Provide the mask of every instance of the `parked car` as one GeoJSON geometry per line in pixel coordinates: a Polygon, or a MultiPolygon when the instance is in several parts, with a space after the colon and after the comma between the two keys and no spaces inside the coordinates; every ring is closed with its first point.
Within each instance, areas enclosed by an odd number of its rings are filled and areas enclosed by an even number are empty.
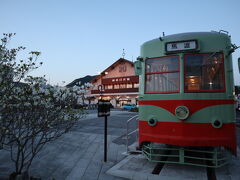
{"type": "Polygon", "coordinates": [[[122,109],[126,110],[130,110],[136,108],[136,105],[134,104],[124,104],[122,107],[122,109]]]}

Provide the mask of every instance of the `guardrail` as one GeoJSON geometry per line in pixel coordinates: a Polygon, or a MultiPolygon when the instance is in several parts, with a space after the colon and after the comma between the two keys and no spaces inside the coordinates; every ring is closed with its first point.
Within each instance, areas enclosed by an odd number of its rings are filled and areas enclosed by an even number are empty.
{"type": "Polygon", "coordinates": [[[138,125],[137,123],[137,128],[134,130],[130,132],[128,131],[130,130],[129,126],[130,122],[134,121],[133,120],[137,121],[135,122],[138,123],[139,117],[140,116],[136,115],[127,120],[126,133],[126,154],[129,154],[129,143],[130,135],[131,135],[135,133],[136,133],[136,141],[138,141],[138,132],[137,134],[138,130],[138,125]]]}

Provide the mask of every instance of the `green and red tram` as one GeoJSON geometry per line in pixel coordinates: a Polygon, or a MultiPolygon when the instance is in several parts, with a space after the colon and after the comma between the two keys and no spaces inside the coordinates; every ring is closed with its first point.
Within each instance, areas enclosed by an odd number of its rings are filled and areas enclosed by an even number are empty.
{"type": "MultiPolygon", "coordinates": [[[[160,162],[158,152],[171,149],[178,150],[178,155],[174,156],[174,154],[168,157],[177,157],[177,162],[187,164],[187,160],[184,160],[183,154],[187,157],[187,151],[206,152],[216,152],[216,149],[221,150],[224,148],[230,150],[234,155],[236,152],[235,107],[233,73],[232,60],[231,53],[235,50],[227,33],[215,32],[203,32],[183,33],[161,37],[144,43],[141,47],[141,55],[135,63],[135,72],[140,76],[139,99],[139,144],[149,159],[153,160],[155,155],[160,162]],[[161,148],[164,143],[168,147],[161,148]]],[[[218,167],[222,162],[216,160],[217,164],[213,167],[218,167]]],[[[200,159],[197,156],[191,159],[200,159]]],[[[214,156],[218,155],[212,154],[210,159],[214,156]]],[[[191,162],[190,164],[196,164],[191,162]]],[[[206,160],[205,158],[200,158],[206,160]]]]}

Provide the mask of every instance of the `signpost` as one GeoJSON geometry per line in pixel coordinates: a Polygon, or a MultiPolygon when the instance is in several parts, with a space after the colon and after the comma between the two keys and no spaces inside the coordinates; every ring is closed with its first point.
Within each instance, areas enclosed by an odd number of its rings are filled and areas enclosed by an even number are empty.
{"type": "Polygon", "coordinates": [[[102,100],[102,94],[103,90],[102,85],[99,85],[98,90],[99,88],[100,94],[100,100],[98,102],[98,117],[104,117],[105,121],[104,122],[104,162],[108,161],[107,160],[107,116],[110,116],[110,101],[102,100]]]}
{"type": "Polygon", "coordinates": [[[110,116],[110,101],[103,100],[99,100],[98,103],[98,117],[105,117],[110,116]]]}

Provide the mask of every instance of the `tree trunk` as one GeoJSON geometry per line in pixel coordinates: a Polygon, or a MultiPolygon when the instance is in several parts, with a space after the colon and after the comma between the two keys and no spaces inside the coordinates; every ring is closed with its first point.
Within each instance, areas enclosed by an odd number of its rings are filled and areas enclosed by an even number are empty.
{"type": "Polygon", "coordinates": [[[20,174],[18,174],[15,172],[14,171],[11,175],[10,173],[9,180],[30,180],[29,173],[28,172],[24,172],[20,174]]]}

